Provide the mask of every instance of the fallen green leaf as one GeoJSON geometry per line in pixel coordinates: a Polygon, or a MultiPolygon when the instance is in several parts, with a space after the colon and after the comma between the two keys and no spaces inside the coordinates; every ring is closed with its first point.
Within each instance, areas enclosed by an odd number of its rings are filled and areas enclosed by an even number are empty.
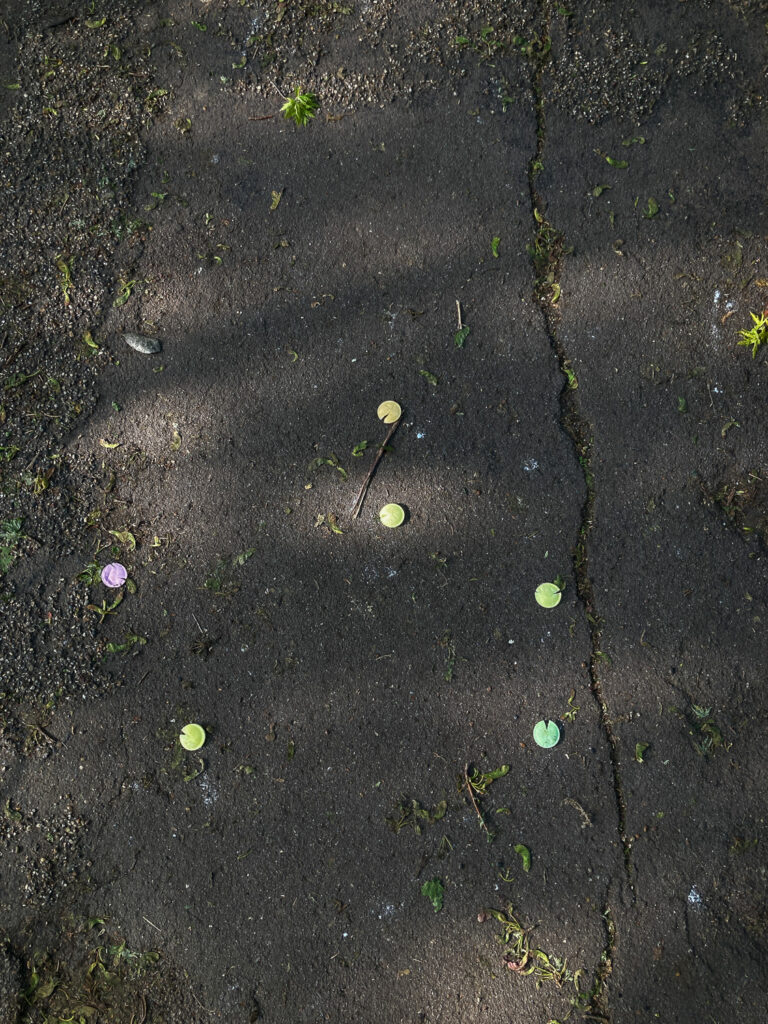
{"type": "Polygon", "coordinates": [[[647,206],[643,214],[644,218],[650,219],[659,213],[659,206],[656,200],[652,197],[650,197],[647,202],[647,206]]]}
{"type": "MultiPolygon", "coordinates": [[[[466,339],[469,335],[470,331],[470,327],[466,325],[455,333],[454,338],[454,343],[457,348],[462,348],[466,339]]],[[[436,379],[430,382],[438,383],[436,379]]]]}
{"type": "Polygon", "coordinates": [[[494,236],[492,239],[491,246],[492,254],[494,258],[499,258],[499,245],[501,240],[499,236],[494,236]]]}
{"type": "Polygon", "coordinates": [[[135,279],[129,281],[121,280],[118,294],[113,303],[113,307],[120,307],[126,303],[131,296],[134,287],[136,283],[135,279]]]}
{"type": "Polygon", "coordinates": [[[127,530],[120,531],[112,530],[108,530],[109,534],[113,536],[117,541],[126,546],[129,551],[135,550],[136,546],[136,540],[133,534],[127,530]]]}
{"type": "Polygon", "coordinates": [[[255,546],[233,557],[232,563],[233,567],[242,566],[251,558],[256,551],[255,546]]]}
{"type": "Polygon", "coordinates": [[[638,742],[635,747],[635,753],[634,757],[636,762],[642,764],[644,760],[644,755],[645,751],[649,748],[650,744],[638,742]]]}
{"type": "Polygon", "coordinates": [[[522,865],[524,872],[529,872],[531,865],[531,855],[529,849],[524,845],[520,844],[516,844],[514,848],[515,852],[521,857],[522,865]]]}
{"type": "Polygon", "coordinates": [[[602,184],[594,187],[592,191],[592,196],[597,199],[600,196],[606,191],[611,189],[611,186],[606,184],[602,184]]]}
{"type": "Polygon", "coordinates": [[[469,783],[473,791],[480,796],[484,796],[491,783],[507,775],[510,770],[510,764],[503,764],[498,768],[489,772],[481,772],[476,768],[473,769],[472,774],[468,776],[469,783]]]}
{"type": "Polygon", "coordinates": [[[616,160],[610,156],[606,156],[605,159],[609,165],[618,169],[625,169],[629,166],[627,161],[620,160],[616,160]]]}
{"type": "Polygon", "coordinates": [[[429,371],[425,370],[420,370],[419,373],[433,386],[437,386],[439,382],[437,377],[429,371]]]}

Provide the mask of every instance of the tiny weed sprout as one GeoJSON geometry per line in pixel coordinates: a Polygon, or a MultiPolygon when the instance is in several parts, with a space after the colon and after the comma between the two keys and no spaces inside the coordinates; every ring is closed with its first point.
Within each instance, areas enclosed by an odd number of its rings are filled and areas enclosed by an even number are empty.
{"type": "Polygon", "coordinates": [[[764,343],[768,342],[768,318],[765,311],[759,316],[753,313],[750,313],[753,323],[753,327],[749,331],[742,330],[738,332],[741,338],[737,345],[752,348],[752,358],[755,358],[759,349],[764,343]]]}
{"type": "Polygon", "coordinates": [[[650,745],[649,743],[637,742],[635,748],[635,753],[634,758],[636,762],[641,764],[644,763],[644,756],[650,745]]]}
{"type": "Polygon", "coordinates": [[[404,509],[399,504],[391,503],[386,505],[381,509],[379,514],[382,524],[390,528],[395,528],[399,526],[404,522],[405,516],[404,509]]]}
{"type": "Polygon", "coordinates": [[[304,126],[315,116],[320,103],[314,93],[302,93],[298,86],[293,96],[287,98],[281,109],[284,117],[294,121],[297,126],[304,126]]]}
{"type": "Polygon", "coordinates": [[[391,400],[381,402],[377,410],[377,415],[380,420],[387,424],[392,424],[398,421],[402,413],[402,409],[398,403],[391,400]]]}
{"type": "Polygon", "coordinates": [[[546,582],[541,584],[536,588],[535,595],[535,599],[538,604],[545,608],[554,608],[560,603],[562,596],[562,588],[556,583],[546,582]]]}
{"type": "Polygon", "coordinates": [[[191,723],[184,726],[179,737],[179,742],[184,749],[190,751],[196,751],[202,748],[206,739],[205,729],[197,723],[191,723]]]}
{"type": "Polygon", "coordinates": [[[559,742],[560,736],[560,730],[556,723],[552,721],[541,720],[535,726],[533,732],[533,737],[536,744],[543,748],[550,748],[555,746],[559,742]]]}
{"type": "Polygon", "coordinates": [[[113,562],[105,566],[101,573],[101,579],[103,584],[110,588],[118,588],[125,584],[128,574],[126,569],[121,563],[113,562]]]}

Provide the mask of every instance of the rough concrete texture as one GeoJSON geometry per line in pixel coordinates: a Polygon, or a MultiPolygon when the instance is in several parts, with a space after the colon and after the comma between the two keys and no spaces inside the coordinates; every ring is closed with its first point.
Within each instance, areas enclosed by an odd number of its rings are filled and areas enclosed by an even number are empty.
{"type": "Polygon", "coordinates": [[[8,150],[0,323],[5,394],[0,564],[7,623],[2,643],[0,918],[20,973],[21,1020],[353,1022],[717,1021],[762,1024],[766,1002],[765,737],[766,356],[736,344],[763,305],[766,16],[760,3],[609,4],[297,3],[173,0],[131,7],[115,3],[0,5],[0,71],[2,132],[8,150]],[[405,410],[357,519],[349,511],[386,433],[375,408],[391,397],[405,410]],[[278,116],[284,98],[299,85],[320,97],[318,117],[301,128],[278,116]],[[98,572],[113,559],[125,563],[132,582],[116,607],[98,572]],[[208,741],[198,754],[182,751],[177,735],[188,721],[204,724],[208,741]],[[556,609],[536,605],[536,585],[559,578],[566,588],[556,609]],[[541,750],[531,735],[539,718],[559,723],[559,745],[541,750]],[[161,339],[160,354],[141,354],[124,343],[125,331],[161,339]],[[387,501],[404,505],[406,524],[387,531],[377,513],[387,501]],[[98,75],[114,112],[99,114],[98,75]]]}

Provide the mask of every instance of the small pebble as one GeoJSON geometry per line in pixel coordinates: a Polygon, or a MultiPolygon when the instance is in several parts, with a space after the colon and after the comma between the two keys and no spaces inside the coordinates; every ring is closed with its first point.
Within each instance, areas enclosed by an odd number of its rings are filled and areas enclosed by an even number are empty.
{"type": "Polygon", "coordinates": [[[156,354],[161,352],[162,347],[160,341],[157,339],[133,333],[124,333],[123,338],[130,347],[139,352],[145,354],[156,354]]]}

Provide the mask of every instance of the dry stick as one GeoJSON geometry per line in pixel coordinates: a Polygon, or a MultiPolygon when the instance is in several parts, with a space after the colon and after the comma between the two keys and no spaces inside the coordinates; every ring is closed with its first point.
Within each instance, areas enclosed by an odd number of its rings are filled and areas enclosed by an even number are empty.
{"type": "Polygon", "coordinates": [[[463,327],[460,302],[456,300],[457,313],[458,321],[458,330],[461,331],[463,327]]]}
{"type": "Polygon", "coordinates": [[[466,786],[470,796],[471,801],[477,815],[481,828],[485,831],[487,835],[490,835],[488,828],[486,824],[476,801],[470,780],[468,774],[468,763],[464,770],[464,775],[466,786]]]}
{"type": "Polygon", "coordinates": [[[388,443],[393,435],[399,424],[400,416],[391,426],[382,444],[379,448],[375,459],[359,491],[355,502],[351,509],[353,518],[357,518],[362,508],[369,485],[379,462],[385,451],[388,443]]]}

